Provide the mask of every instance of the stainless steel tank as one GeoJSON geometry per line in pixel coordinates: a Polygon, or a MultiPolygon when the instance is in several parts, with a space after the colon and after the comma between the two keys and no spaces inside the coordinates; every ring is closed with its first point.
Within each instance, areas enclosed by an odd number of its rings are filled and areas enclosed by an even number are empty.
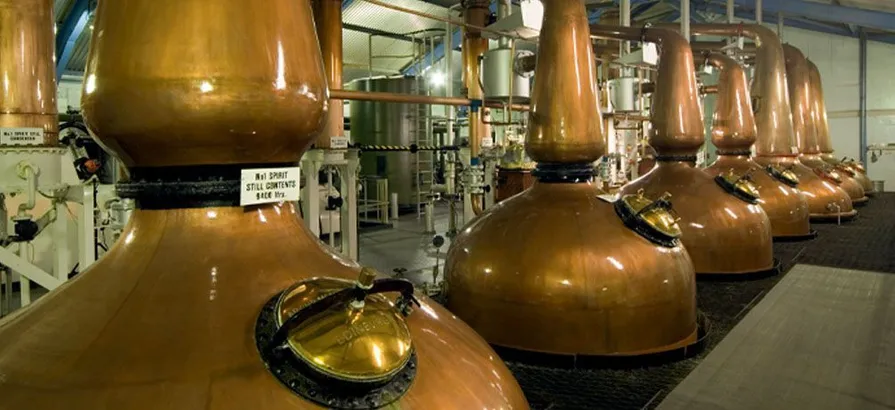
{"type": "Polygon", "coordinates": [[[514,51],[508,48],[498,48],[490,50],[484,54],[482,80],[486,99],[508,101],[511,94],[514,101],[523,103],[530,101],[530,76],[521,75],[515,71],[516,58],[532,54],[526,51],[514,51]],[[512,87],[510,78],[512,75],[512,87]]]}
{"type": "MultiPolygon", "coordinates": [[[[390,146],[410,146],[426,139],[427,106],[415,104],[405,104],[359,101],[351,101],[350,106],[350,123],[352,140],[359,145],[390,146]]],[[[361,155],[361,174],[365,176],[377,176],[387,178],[390,192],[397,193],[399,206],[404,207],[411,207],[425,201],[425,195],[430,191],[433,168],[433,155],[432,151],[413,153],[408,151],[400,152],[383,152],[367,151],[361,155]]],[[[357,80],[349,84],[350,89],[359,91],[415,94],[417,79],[408,77],[396,78],[377,78],[357,80]]],[[[374,198],[369,199],[386,200],[389,198],[374,198]]]]}

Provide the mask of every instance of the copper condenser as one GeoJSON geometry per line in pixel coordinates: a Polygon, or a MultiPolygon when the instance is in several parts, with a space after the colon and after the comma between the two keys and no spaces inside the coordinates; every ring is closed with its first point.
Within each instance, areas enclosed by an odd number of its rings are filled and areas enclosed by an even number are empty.
{"type": "MultiPolygon", "coordinates": [[[[751,149],[756,140],[757,130],[754,119],[746,74],[743,68],[736,60],[719,52],[711,52],[704,55],[704,63],[719,68],[718,89],[714,115],[712,120],[711,139],[717,149],[718,159],[704,171],[717,178],[726,178],[730,183],[737,184],[736,178],[745,178],[754,183],[757,191],[754,196],[769,217],[774,238],[779,239],[808,238],[812,236],[810,227],[808,203],[797,188],[798,182],[796,177],[786,171],[780,172],[772,168],[768,169],[757,164],[751,158],[751,149]]],[[[742,186],[743,190],[748,190],[749,186],[742,186]]]]}
{"type": "Polygon", "coordinates": [[[615,202],[598,197],[602,192],[593,184],[594,162],[605,153],[593,54],[588,27],[587,13],[583,0],[554,0],[544,3],[544,21],[540,35],[536,71],[526,149],[532,160],[537,162],[533,187],[494,206],[469,223],[453,241],[446,261],[447,307],[493,344],[528,351],[570,355],[636,355],[673,350],[695,343],[697,334],[694,266],[678,239],[680,231],[667,196],[631,192],[615,202]]]}
{"type": "MultiPolygon", "coordinates": [[[[377,278],[375,273],[325,249],[304,225],[293,202],[246,204],[267,198],[255,192],[268,182],[297,190],[297,160],[324,127],[329,94],[308,0],[270,0],[262,2],[187,0],[110,0],[99,2],[85,77],[83,107],[86,123],[98,141],[128,166],[131,179],[117,187],[121,196],[136,199],[138,206],[117,244],[87,271],[0,325],[0,403],[8,409],[272,409],[485,408],[528,409],[527,402],[510,372],[484,340],[448,311],[415,292],[409,281],[377,278]]],[[[52,33],[52,21],[47,18],[45,30],[52,33]]]]}
{"type": "Polygon", "coordinates": [[[859,182],[835,168],[820,157],[820,121],[816,117],[819,113],[814,96],[814,92],[810,78],[810,69],[806,58],[800,50],[788,44],[783,44],[786,72],[792,115],[793,127],[800,155],[800,162],[813,170],[817,175],[838,186],[848,194],[853,205],[868,201],[859,182]]]}
{"type": "Polygon", "coordinates": [[[692,53],[688,41],[674,30],[655,28],[631,28],[592,26],[591,31],[595,36],[637,41],[641,39],[657,43],[660,49],[660,61],[652,105],[650,145],[657,150],[657,164],[651,171],[622,188],[622,193],[628,195],[641,191],[652,197],[667,192],[673,194],[675,209],[681,218],[682,241],[693,260],[697,274],[745,274],[771,271],[774,267],[771,226],[767,215],[758,202],[759,196],[754,185],[745,174],[726,172],[723,177],[713,177],[695,167],[696,155],[704,140],[704,128],[692,53]]]}

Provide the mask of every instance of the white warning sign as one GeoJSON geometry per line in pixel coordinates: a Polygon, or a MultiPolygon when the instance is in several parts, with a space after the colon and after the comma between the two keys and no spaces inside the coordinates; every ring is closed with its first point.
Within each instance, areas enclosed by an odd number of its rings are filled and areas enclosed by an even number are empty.
{"type": "Polygon", "coordinates": [[[40,128],[0,128],[0,144],[7,145],[39,145],[43,143],[44,139],[44,129],[40,128]]]}
{"type": "Polygon", "coordinates": [[[287,201],[298,201],[300,196],[300,167],[289,167],[287,168],[245,169],[241,171],[240,205],[244,206],[287,201]]]}

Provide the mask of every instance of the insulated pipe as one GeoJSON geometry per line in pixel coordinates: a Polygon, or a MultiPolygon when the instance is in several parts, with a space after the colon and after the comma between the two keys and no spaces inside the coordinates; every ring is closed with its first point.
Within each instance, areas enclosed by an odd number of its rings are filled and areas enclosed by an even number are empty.
{"type": "MultiPolygon", "coordinates": [[[[338,89],[333,89],[329,91],[332,98],[337,98],[341,100],[383,102],[413,104],[423,104],[453,106],[469,106],[473,103],[472,99],[460,97],[445,97],[383,92],[372,92],[338,89]]],[[[486,107],[491,108],[503,108],[507,107],[503,103],[493,101],[482,104],[486,107]]],[[[529,111],[529,105],[521,104],[512,104],[511,109],[519,111],[529,111]]]]}
{"type": "MultiPolygon", "coordinates": [[[[467,25],[464,31],[462,50],[463,54],[463,79],[466,95],[470,100],[479,101],[484,100],[484,92],[482,88],[480,59],[488,49],[488,39],[482,37],[482,27],[486,26],[489,13],[489,0],[469,0],[464,3],[464,19],[467,25]]],[[[469,132],[470,154],[473,162],[477,162],[480,154],[482,140],[485,136],[490,134],[490,128],[483,123],[481,118],[483,114],[480,107],[472,106],[469,113],[469,132]]]]}
{"type": "Polygon", "coordinates": [[[704,141],[704,126],[699,98],[699,92],[691,50],[685,38],[675,31],[661,28],[630,28],[611,26],[591,25],[591,33],[593,37],[653,42],[659,46],[661,63],[658,70],[651,118],[654,132],[650,137],[650,144],[662,156],[686,155],[694,155],[704,141]]]}
{"type": "MultiPolygon", "coordinates": [[[[328,85],[332,88],[341,88],[343,84],[343,71],[342,4],[341,0],[315,0],[314,5],[314,16],[328,85]]],[[[329,103],[329,108],[326,127],[315,142],[316,148],[327,149],[332,148],[332,139],[344,137],[344,101],[330,98],[329,103]]]]}

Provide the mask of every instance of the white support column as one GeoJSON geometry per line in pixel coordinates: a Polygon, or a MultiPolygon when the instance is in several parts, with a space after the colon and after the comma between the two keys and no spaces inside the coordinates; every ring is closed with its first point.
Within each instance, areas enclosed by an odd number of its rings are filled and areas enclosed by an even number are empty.
{"type": "Polygon", "coordinates": [[[684,37],[690,42],[690,0],[681,0],[680,4],[681,22],[681,32],[684,37]]]}
{"type": "Polygon", "coordinates": [[[318,173],[323,162],[324,151],[317,149],[307,151],[301,161],[301,172],[304,182],[304,188],[301,193],[302,205],[302,212],[305,223],[314,235],[319,238],[320,232],[320,201],[318,183],[318,173]]]}
{"type": "Polygon", "coordinates": [[[756,22],[757,24],[761,24],[763,23],[762,12],[763,14],[762,0],[756,0],[755,3],[755,14],[756,22]]]}
{"type": "Polygon", "coordinates": [[[346,155],[347,162],[343,169],[341,177],[340,193],[343,199],[343,204],[340,209],[342,226],[340,230],[341,234],[342,254],[357,262],[359,256],[358,247],[358,203],[357,184],[358,186],[357,174],[359,167],[359,152],[355,149],[349,149],[346,155]]]}
{"type": "Polygon", "coordinates": [[[95,214],[94,201],[95,203],[94,183],[81,185],[83,196],[81,211],[79,217],[78,225],[79,267],[79,271],[84,271],[95,262],[96,258],[95,214]]]}
{"type": "Polygon", "coordinates": [[[52,232],[54,256],[53,275],[62,282],[68,281],[68,277],[71,252],[69,248],[67,208],[65,201],[59,201],[54,204],[56,216],[53,222],[52,232]]]}
{"type": "Polygon", "coordinates": [[[726,11],[727,23],[730,24],[734,23],[734,0],[727,0],[727,5],[726,11]]]}

